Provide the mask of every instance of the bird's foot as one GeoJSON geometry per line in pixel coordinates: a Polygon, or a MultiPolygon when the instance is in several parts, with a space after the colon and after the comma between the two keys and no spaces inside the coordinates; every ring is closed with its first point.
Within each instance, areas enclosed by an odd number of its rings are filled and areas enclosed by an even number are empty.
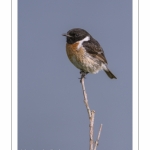
{"type": "Polygon", "coordinates": [[[78,79],[80,79],[80,84],[82,80],[82,79],[86,77],[85,76],[89,73],[82,71],[80,71],[81,76],[82,77],[78,79]]]}

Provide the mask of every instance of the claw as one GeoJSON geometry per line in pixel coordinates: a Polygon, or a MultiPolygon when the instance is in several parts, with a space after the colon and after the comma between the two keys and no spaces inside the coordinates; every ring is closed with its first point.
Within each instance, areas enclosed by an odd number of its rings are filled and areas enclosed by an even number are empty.
{"type": "Polygon", "coordinates": [[[86,77],[85,76],[89,73],[82,71],[80,71],[81,76],[82,77],[78,79],[80,79],[80,84],[82,80],[82,79],[86,77]]]}

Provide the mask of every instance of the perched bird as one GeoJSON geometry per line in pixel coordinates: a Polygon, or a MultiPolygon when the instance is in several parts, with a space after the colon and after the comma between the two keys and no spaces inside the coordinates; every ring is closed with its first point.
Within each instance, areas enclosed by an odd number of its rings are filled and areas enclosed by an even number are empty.
{"type": "Polygon", "coordinates": [[[69,59],[79,70],[80,68],[80,72],[85,78],[85,75],[89,73],[93,73],[93,74],[97,73],[101,70],[104,70],[108,77],[112,79],[115,78],[116,80],[116,78],[108,68],[107,65],[107,61],[105,57],[104,52],[102,48],[98,42],[89,34],[86,30],[78,28],[75,28],[70,30],[65,34],[62,35],[65,36],[66,36],[66,51],[69,59]]]}

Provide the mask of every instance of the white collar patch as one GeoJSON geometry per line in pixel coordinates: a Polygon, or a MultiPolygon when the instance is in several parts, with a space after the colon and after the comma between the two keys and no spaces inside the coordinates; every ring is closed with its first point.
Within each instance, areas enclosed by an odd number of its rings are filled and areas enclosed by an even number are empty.
{"type": "Polygon", "coordinates": [[[78,41],[79,44],[78,45],[77,50],[81,48],[83,42],[85,41],[89,41],[90,40],[90,36],[86,36],[83,40],[78,41]]]}

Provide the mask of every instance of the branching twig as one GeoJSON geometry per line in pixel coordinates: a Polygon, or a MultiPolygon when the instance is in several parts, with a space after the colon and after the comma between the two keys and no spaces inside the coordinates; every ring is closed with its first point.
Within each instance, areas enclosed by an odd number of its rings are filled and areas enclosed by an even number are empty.
{"type": "Polygon", "coordinates": [[[94,141],[93,137],[94,133],[94,123],[95,111],[93,110],[91,111],[89,106],[86,92],[84,83],[84,79],[85,75],[83,74],[81,74],[81,80],[80,81],[82,85],[82,87],[84,98],[84,102],[88,113],[90,124],[89,123],[90,130],[89,134],[90,138],[90,142],[89,149],[92,150],[96,150],[97,146],[98,146],[98,142],[100,138],[100,134],[102,129],[102,124],[101,124],[97,139],[97,141],[96,141],[94,146],[94,141]]]}
{"type": "Polygon", "coordinates": [[[96,148],[97,148],[100,137],[101,132],[102,128],[102,124],[101,123],[100,127],[97,139],[95,143],[94,150],[96,150],[96,148]]]}
{"type": "Polygon", "coordinates": [[[91,112],[90,125],[90,150],[93,150],[94,146],[94,136],[93,138],[94,134],[94,122],[95,112],[93,109],[91,112]]]}

